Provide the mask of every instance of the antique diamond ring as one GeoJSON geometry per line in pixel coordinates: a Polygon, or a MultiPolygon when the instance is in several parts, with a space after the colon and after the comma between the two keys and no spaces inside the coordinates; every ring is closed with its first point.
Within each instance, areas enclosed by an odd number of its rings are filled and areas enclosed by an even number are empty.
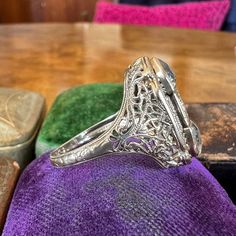
{"type": "Polygon", "coordinates": [[[124,89],[123,101],[120,110],[115,114],[102,121],[79,134],[58,148],[51,152],[50,157],[53,164],[57,166],[64,166],[81,163],[103,156],[110,153],[141,153],[153,157],[162,167],[172,167],[186,164],[191,161],[191,156],[196,156],[200,154],[202,147],[199,129],[189,118],[182,100],[176,88],[176,82],[174,74],[166,63],[157,58],[151,58],[143,57],[136,60],[125,72],[124,89]]]}

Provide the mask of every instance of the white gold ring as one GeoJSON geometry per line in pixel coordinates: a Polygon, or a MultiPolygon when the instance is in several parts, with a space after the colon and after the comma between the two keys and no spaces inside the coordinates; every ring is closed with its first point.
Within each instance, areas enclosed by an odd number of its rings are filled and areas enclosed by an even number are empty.
{"type": "Polygon", "coordinates": [[[125,72],[123,101],[120,110],[114,115],[102,121],[79,134],[55,150],[51,152],[50,157],[53,164],[57,166],[64,166],[81,163],[112,153],[141,153],[153,157],[162,167],[171,167],[183,165],[190,162],[192,156],[196,156],[200,154],[202,146],[199,129],[189,118],[183,102],[176,88],[176,82],[174,74],[166,63],[157,58],[151,58],[143,57],[136,60],[125,72]]]}

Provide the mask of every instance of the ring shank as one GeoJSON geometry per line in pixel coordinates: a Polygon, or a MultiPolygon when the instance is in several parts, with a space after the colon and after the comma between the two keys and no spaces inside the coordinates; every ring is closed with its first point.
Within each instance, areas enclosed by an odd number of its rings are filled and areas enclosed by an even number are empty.
{"type": "Polygon", "coordinates": [[[114,120],[116,119],[117,113],[116,113],[94,125],[80,133],[59,147],[50,153],[51,157],[55,162],[58,157],[59,157],[67,153],[67,154],[73,151],[78,148],[79,148],[92,141],[96,139],[100,136],[112,126],[114,120]]]}

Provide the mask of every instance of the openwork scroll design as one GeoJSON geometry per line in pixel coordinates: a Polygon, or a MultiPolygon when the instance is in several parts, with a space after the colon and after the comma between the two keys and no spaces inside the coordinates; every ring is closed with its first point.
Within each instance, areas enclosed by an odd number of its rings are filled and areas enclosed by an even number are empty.
{"type": "Polygon", "coordinates": [[[125,112],[121,121],[114,130],[111,137],[111,141],[113,144],[114,151],[119,152],[137,152],[153,156],[161,164],[166,167],[174,166],[189,158],[189,154],[181,150],[177,140],[175,137],[175,131],[170,118],[163,104],[157,94],[155,94],[149,83],[153,79],[151,74],[146,75],[142,75],[142,70],[141,65],[133,65],[127,73],[128,79],[127,99],[125,112]]]}

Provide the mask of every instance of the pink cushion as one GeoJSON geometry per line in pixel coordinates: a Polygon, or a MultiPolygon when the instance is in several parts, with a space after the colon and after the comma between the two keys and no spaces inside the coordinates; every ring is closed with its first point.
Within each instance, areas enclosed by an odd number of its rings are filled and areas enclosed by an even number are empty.
{"type": "Polygon", "coordinates": [[[225,17],[229,9],[230,4],[229,0],[213,1],[196,2],[177,4],[161,5],[153,7],[149,7],[133,5],[121,4],[116,4],[108,2],[101,1],[97,3],[95,16],[94,21],[101,23],[114,23],[125,24],[148,25],[166,26],[184,28],[188,28],[210,30],[219,30],[223,23],[225,17]]]}

